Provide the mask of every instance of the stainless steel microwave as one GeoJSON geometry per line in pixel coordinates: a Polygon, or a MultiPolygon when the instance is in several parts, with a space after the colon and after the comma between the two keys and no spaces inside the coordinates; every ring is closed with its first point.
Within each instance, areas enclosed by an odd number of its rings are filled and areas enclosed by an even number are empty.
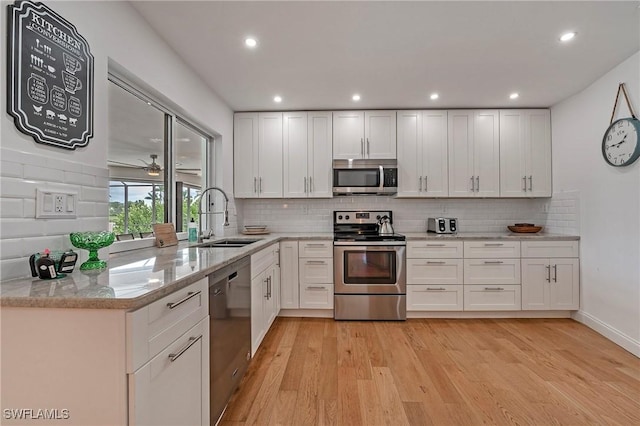
{"type": "Polygon", "coordinates": [[[333,195],[393,195],[397,193],[397,179],[398,175],[397,164],[397,160],[333,160],[333,195]]]}

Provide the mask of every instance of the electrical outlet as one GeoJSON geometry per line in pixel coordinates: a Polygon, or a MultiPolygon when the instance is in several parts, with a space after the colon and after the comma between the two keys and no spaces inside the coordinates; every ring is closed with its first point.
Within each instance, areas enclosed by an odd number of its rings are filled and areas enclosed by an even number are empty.
{"type": "Polygon", "coordinates": [[[49,219],[62,218],[67,219],[72,218],[76,218],[76,205],[77,193],[55,190],[48,190],[36,189],[36,218],[49,219]]]}

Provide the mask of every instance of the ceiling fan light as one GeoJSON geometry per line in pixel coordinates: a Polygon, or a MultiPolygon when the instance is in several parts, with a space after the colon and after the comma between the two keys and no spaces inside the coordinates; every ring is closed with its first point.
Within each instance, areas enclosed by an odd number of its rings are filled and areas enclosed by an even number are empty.
{"type": "Polygon", "coordinates": [[[153,170],[151,169],[147,171],[148,175],[151,176],[159,176],[159,174],[160,174],[158,170],[153,170]]]}

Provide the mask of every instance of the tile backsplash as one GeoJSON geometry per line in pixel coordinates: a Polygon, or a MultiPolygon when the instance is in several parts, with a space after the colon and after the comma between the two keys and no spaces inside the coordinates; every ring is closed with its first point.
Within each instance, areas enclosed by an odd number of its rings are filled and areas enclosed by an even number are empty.
{"type": "Polygon", "coordinates": [[[28,258],[32,253],[41,251],[46,248],[52,250],[64,250],[72,247],[69,240],[69,233],[77,231],[104,230],[108,228],[108,217],[109,211],[108,198],[109,179],[108,170],[68,161],[56,160],[38,155],[3,148],[0,153],[0,280],[29,275],[28,258]],[[78,194],[76,210],[77,219],[35,219],[36,205],[36,188],[74,192],[78,194]]]}
{"type": "Polygon", "coordinates": [[[255,224],[265,224],[274,232],[332,232],[333,210],[353,210],[366,209],[393,210],[394,229],[398,232],[425,232],[427,217],[455,217],[459,219],[460,232],[506,232],[506,226],[515,223],[527,222],[545,226],[547,232],[566,234],[577,234],[579,229],[578,224],[578,193],[565,193],[551,199],[403,199],[376,196],[340,197],[329,199],[254,199],[236,200],[239,226],[255,224]]]}

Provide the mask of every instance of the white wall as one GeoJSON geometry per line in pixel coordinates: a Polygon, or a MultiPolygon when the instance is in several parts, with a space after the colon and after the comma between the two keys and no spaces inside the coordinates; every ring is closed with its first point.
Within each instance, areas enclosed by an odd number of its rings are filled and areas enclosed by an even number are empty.
{"type": "MultiPolygon", "coordinates": [[[[94,108],[94,136],[86,147],[70,151],[36,143],[33,138],[17,131],[3,101],[0,122],[0,279],[28,275],[27,257],[31,252],[49,248],[53,250],[69,248],[68,233],[75,231],[108,229],[108,174],[106,170],[108,146],[108,87],[107,74],[109,61],[113,61],[128,71],[134,78],[143,82],[173,103],[206,129],[220,135],[222,143],[222,164],[232,164],[232,142],[233,120],[231,109],[213,92],[202,81],[137,13],[127,2],[87,1],[83,2],[45,1],[48,6],[76,26],[78,32],[86,38],[95,59],[94,108]],[[53,187],[75,191],[79,194],[78,220],[35,220],[35,190],[36,186],[49,188],[53,187]]],[[[229,167],[223,171],[221,186],[232,193],[233,170],[229,167]]],[[[1,43],[2,70],[6,70],[6,42],[1,43]]],[[[7,1],[2,1],[1,22],[7,23],[7,1]]],[[[0,85],[0,99],[6,99],[6,78],[0,85]]]]}
{"type": "MultiPolygon", "coordinates": [[[[636,53],[583,91],[552,107],[552,124],[554,193],[577,192],[580,200],[581,272],[581,308],[576,318],[602,333],[640,357],[640,160],[628,167],[618,168],[607,165],[601,156],[601,141],[610,119],[619,82],[625,82],[631,102],[636,114],[640,114],[640,53],[636,53]]],[[[621,94],[616,119],[630,115],[621,94]]]]}

